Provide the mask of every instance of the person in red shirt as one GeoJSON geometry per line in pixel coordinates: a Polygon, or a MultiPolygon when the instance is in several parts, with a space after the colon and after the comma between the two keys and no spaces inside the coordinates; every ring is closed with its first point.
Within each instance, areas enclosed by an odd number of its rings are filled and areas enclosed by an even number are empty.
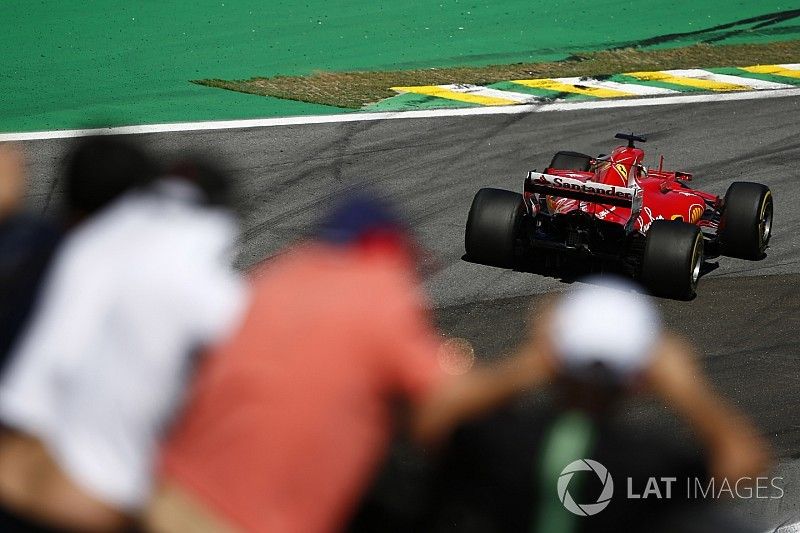
{"type": "Polygon", "coordinates": [[[414,248],[409,233],[389,207],[364,192],[345,199],[323,222],[317,237],[278,256],[253,274],[252,303],[241,329],[207,358],[198,374],[186,409],[163,450],[162,486],[150,509],[147,521],[152,531],[178,531],[327,532],[342,529],[382,459],[398,419],[398,406],[411,436],[425,447],[437,444],[459,422],[483,412],[550,378],[552,363],[535,348],[535,335],[504,363],[455,375],[447,370],[467,355],[447,346],[426,313],[427,305],[414,269],[414,248]]]}

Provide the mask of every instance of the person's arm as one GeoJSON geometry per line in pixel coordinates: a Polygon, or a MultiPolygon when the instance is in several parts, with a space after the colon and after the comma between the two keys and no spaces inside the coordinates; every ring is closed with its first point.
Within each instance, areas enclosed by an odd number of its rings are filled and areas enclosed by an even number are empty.
{"type": "Polygon", "coordinates": [[[67,530],[94,532],[124,531],[131,522],[124,514],[90,496],[70,479],[53,459],[46,447],[36,438],[9,430],[5,430],[0,433],[0,502],[8,509],[42,524],[48,524],[67,530]]]}
{"type": "Polygon", "coordinates": [[[714,476],[733,480],[761,475],[767,470],[770,462],[769,446],[759,434],[753,424],[719,395],[705,378],[695,362],[693,351],[689,345],[676,337],[666,334],[658,345],[654,360],[646,375],[647,383],[653,392],[664,399],[668,405],[686,420],[708,450],[710,473],[714,476]]]}
{"type": "Polygon", "coordinates": [[[441,382],[424,400],[413,406],[411,414],[411,434],[416,441],[424,445],[436,445],[458,424],[488,412],[523,392],[546,383],[554,373],[555,363],[545,352],[535,349],[529,342],[510,358],[494,365],[476,369],[459,376],[454,376],[441,382]]]}
{"type": "Polygon", "coordinates": [[[552,306],[549,300],[543,300],[532,313],[525,329],[526,338],[513,353],[494,364],[487,364],[462,373],[475,357],[471,347],[466,341],[452,339],[446,343],[423,309],[424,298],[418,287],[408,284],[408,279],[394,278],[395,284],[383,286],[384,304],[373,306],[376,310],[373,316],[375,330],[385,332],[385,358],[395,390],[407,403],[408,427],[411,437],[423,446],[438,444],[458,425],[497,407],[525,391],[541,385],[555,375],[556,364],[548,334],[552,306]]]}
{"type": "Polygon", "coordinates": [[[19,146],[9,143],[0,143],[0,220],[11,215],[19,210],[23,202],[25,183],[25,160],[23,152],[19,146]]]}

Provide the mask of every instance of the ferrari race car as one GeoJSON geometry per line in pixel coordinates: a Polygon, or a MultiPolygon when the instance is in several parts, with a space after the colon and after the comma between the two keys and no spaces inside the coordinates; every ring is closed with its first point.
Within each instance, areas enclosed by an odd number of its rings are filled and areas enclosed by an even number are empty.
{"type": "Polygon", "coordinates": [[[467,257],[475,262],[508,268],[536,260],[549,269],[562,269],[572,261],[602,268],[609,265],[639,280],[653,293],[672,298],[688,299],[694,295],[704,260],[722,255],[751,259],[763,258],[771,235],[773,216],[772,192],[763,183],[733,182],[723,197],[693,189],[686,183],[692,179],[691,173],[663,170],[663,155],[657,171],[643,166],[644,151],[633,144],[645,141],[646,137],[620,133],[614,137],[628,141],[607,156],[594,157],[571,151],[558,151],[544,172],[530,171],[524,182],[523,193],[491,188],[480,189],[473,199],[466,226],[465,243],[467,257]]]}

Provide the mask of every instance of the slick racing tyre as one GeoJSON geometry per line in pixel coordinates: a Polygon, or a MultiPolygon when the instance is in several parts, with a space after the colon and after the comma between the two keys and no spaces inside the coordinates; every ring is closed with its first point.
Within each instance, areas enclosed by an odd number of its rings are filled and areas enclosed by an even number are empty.
{"type": "Polygon", "coordinates": [[[585,154],[569,151],[560,151],[555,154],[548,168],[562,170],[587,171],[590,169],[592,158],[585,154]]]}
{"type": "Polygon", "coordinates": [[[762,184],[747,182],[734,182],[729,187],[725,196],[719,228],[719,236],[720,250],[724,255],[749,259],[758,259],[762,257],[767,247],[771,234],[773,215],[773,199],[770,189],[762,184]]]}
{"type": "Polygon", "coordinates": [[[474,261],[489,265],[505,267],[513,266],[516,241],[524,213],[523,198],[521,194],[505,190],[490,188],[481,188],[475,196],[468,216],[465,235],[465,246],[467,257],[474,261]]]}
{"type": "Polygon", "coordinates": [[[678,221],[657,220],[651,225],[646,237],[646,241],[642,264],[641,278],[646,287],[654,294],[671,298],[688,299],[694,295],[699,278],[701,265],[703,260],[703,237],[698,226],[678,221]]]}

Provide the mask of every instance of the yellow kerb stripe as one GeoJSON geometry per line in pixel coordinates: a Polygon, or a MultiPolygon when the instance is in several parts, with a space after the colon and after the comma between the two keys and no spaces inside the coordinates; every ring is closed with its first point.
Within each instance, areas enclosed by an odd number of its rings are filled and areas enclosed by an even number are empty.
{"type": "Polygon", "coordinates": [[[769,74],[795,78],[800,78],[800,70],[796,70],[788,69],[779,65],[758,65],[760,66],[742,67],[738,67],[742,70],[758,74],[769,74]]]}
{"type": "Polygon", "coordinates": [[[514,100],[468,93],[459,92],[438,86],[415,86],[411,87],[392,87],[392,90],[399,92],[412,93],[458,101],[489,106],[501,106],[514,105],[520,103],[514,100]]]}
{"type": "Polygon", "coordinates": [[[621,97],[634,96],[634,93],[630,93],[611,89],[594,87],[578,86],[564,83],[551,79],[532,79],[528,80],[512,80],[514,83],[533,88],[544,89],[559,92],[587,95],[602,98],[616,98],[621,97]]]}
{"type": "Polygon", "coordinates": [[[726,91],[749,90],[750,88],[745,86],[703,79],[680,76],[676,76],[665,72],[657,71],[649,72],[634,72],[626,73],[626,75],[631,76],[644,81],[656,81],[697,88],[706,90],[721,91],[726,91]]]}

